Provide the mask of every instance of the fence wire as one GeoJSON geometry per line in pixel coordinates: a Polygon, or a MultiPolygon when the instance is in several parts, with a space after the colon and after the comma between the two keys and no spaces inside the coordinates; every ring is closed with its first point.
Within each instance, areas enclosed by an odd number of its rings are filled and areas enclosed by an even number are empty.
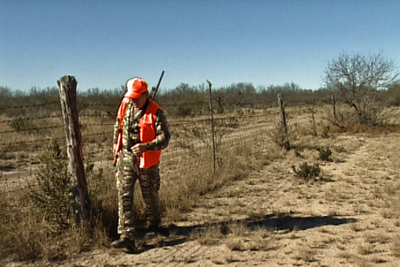
{"type": "MultiPolygon", "coordinates": [[[[214,115],[214,132],[216,148],[216,158],[213,158],[212,132],[210,116],[206,114],[193,117],[181,118],[168,116],[169,106],[164,107],[172,137],[170,144],[163,152],[161,163],[162,178],[164,183],[168,183],[178,176],[190,175],[199,170],[213,168],[213,162],[217,169],[223,167],[230,155],[241,153],[238,147],[243,146],[251,147],[253,153],[264,153],[267,145],[268,133],[272,128],[272,122],[280,116],[277,108],[240,109],[227,113],[214,115]]],[[[9,107],[4,109],[0,116],[0,193],[8,193],[21,192],[26,189],[28,185],[35,186],[35,178],[40,166],[39,155],[47,150],[50,144],[56,142],[66,154],[66,140],[61,108],[53,104],[61,102],[55,101],[49,103],[9,107]]],[[[81,112],[80,116],[80,122],[85,160],[93,163],[95,169],[100,169],[109,176],[108,179],[114,179],[113,175],[114,171],[112,150],[115,116],[96,110],[91,113],[92,106],[81,112]]],[[[261,107],[264,103],[257,103],[261,107]]],[[[112,108],[117,110],[118,106],[112,108]]]]}

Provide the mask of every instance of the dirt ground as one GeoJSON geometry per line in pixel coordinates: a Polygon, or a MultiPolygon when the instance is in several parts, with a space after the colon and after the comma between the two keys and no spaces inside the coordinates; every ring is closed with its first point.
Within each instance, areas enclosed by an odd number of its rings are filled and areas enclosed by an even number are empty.
{"type": "MultiPolygon", "coordinates": [[[[399,155],[400,133],[389,134],[338,134],[329,138],[309,137],[302,140],[302,150],[288,152],[285,156],[266,165],[259,171],[254,171],[248,178],[231,183],[217,191],[203,196],[195,208],[190,212],[184,215],[184,219],[171,228],[170,237],[159,236],[149,240],[135,253],[128,253],[110,248],[82,254],[68,262],[52,263],[42,265],[71,267],[90,266],[167,266],[349,266],[400,266],[400,177],[399,172],[400,162],[399,155]],[[312,181],[305,181],[297,176],[292,166],[298,168],[304,161],[314,166],[319,165],[321,172],[318,178],[312,181]],[[321,161],[318,157],[318,151],[312,148],[318,145],[331,147],[332,152],[331,161],[321,161]]],[[[15,263],[7,266],[19,266],[15,263]]]]}

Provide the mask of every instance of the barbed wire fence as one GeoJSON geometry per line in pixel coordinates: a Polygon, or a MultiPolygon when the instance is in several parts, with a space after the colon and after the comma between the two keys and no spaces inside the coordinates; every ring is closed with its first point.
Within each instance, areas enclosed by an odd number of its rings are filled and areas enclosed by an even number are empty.
{"type": "MultiPolygon", "coordinates": [[[[214,173],[221,171],[229,171],[226,161],[233,153],[241,153],[237,148],[241,146],[251,146],[253,155],[265,153],[270,143],[268,134],[273,128],[274,123],[280,116],[277,98],[269,101],[254,103],[257,108],[238,108],[232,111],[210,115],[205,112],[194,117],[185,117],[169,116],[170,110],[178,108],[179,104],[171,102],[161,106],[166,113],[172,137],[170,144],[163,152],[160,169],[162,173],[162,183],[172,186],[177,176],[190,176],[194,173],[206,169],[214,169],[214,173]]],[[[22,106],[7,106],[0,108],[0,194],[20,192],[26,190],[28,185],[34,184],[39,165],[38,155],[46,150],[52,142],[57,142],[63,151],[67,150],[66,143],[65,128],[62,111],[60,105],[60,98],[50,102],[22,106]]],[[[87,106],[80,110],[79,116],[85,160],[90,160],[93,164],[95,169],[101,169],[106,173],[114,173],[112,146],[113,142],[113,129],[118,105],[105,107],[104,103],[87,106]],[[115,110],[115,115],[108,112],[102,112],[102,109],[115,110]]],[[[198,101],[186,104],[192,107],[200,107],[211,112],[207,102],[198,101]]],[[[298,114],[299,110],[308,108],[297,107],[289,111],[298,114]]],[[[106,179],[115,179],[111,176],[106,179]]],[[[214,102],[214,107],[219,104],[214,102]]]]}
{"type": "Polygon", "coordinates": [[[61,144],[65,143],[65,134],[59,100],[46,103],[22,106],[7,106],[0,108],[0,139],[0,180],[1,188],[0,193],[6,192],[11,193],[25,189],[28,183],[33,181],[34,175],[38,168],[38,155],[48,146],[50,142],[55,141],[61,144]]]}

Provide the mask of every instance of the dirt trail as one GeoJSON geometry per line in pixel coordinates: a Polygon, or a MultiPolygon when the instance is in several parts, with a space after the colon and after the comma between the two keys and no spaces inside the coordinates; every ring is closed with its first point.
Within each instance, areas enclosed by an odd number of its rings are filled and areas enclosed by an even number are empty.
{"type": "Polygon", "coordinates": [[[400,266],[400,208],[398,195],[400,190],[399,173],[400,162],[397,146],[400,142],[400,134],[391,134],[376,137],[354,136],[339,136],[333,139],[310,139],[310,143],[318,143],[332,147],[334,162],[320,162],[316,150],[305,149],[300,152],[301,156],[291,152],[283,158],[264,166],[262,170],[253,172],[247,179],[234,182],[216,192],[203,196],[193,211],[184,215],[184,219],[178,223],[171,237],[159,237],[148,243],[139,254],[129,254],[111,249],[106,249],[83,254],[73,261],[58,265],[67,267],[90,266],[267,266],[400,266]],[[304,182],[296,177],[291,166],[299,166],[302,162],[319,163],[322,170],[322,179],[312,182],[304,182]]]}

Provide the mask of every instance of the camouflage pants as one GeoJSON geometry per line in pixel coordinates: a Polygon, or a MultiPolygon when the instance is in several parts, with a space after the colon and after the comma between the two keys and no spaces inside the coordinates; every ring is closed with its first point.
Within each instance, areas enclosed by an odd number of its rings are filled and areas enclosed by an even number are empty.
{"type": "Polygon", "coordinates": [[[158,164],[147,169],[139,169],[137,160],[130,151],[125,150],[120,153],[117,164],[116,179],[118,194],[118,206],[119,212],[118,232],[121,236],[121,238],[134,238],[135,227],[134,222],[134,192],[136,180],[139,180],[141,190],[146,210],[146,216],[147,220],[150,225],[159,225],[161,221],[160,213],[159,200],[160,179],[159,172],[159,168],[158,164]]]}

